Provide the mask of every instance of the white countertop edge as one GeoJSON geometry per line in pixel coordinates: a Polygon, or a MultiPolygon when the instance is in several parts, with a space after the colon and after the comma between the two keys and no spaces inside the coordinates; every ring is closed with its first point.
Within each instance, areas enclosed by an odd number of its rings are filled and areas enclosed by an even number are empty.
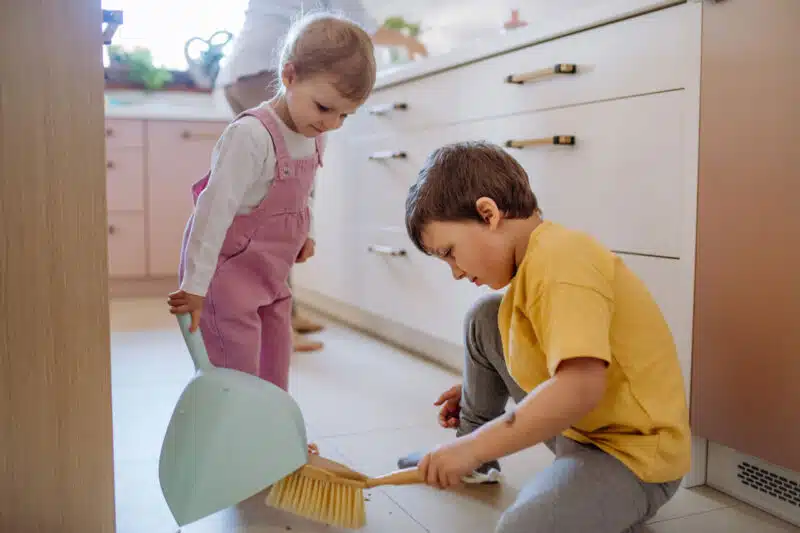
{"type": "Polygon", "coordinates": [[[490,57],[574,33],[600,25],[686,2],[688,0],[614,0],[611,4],[607,1],[588,9],[581,10],[569,16],[543,20],[531,26],[513,30],[496,38],[474,42],[445,54],[431,57],[378,72],[375,90],[388,87],[490,57]]]}
{"type": "Polygon", "coordinates": [[[105,117],[109,119],[165,120],[182,121],[215,122],[228,122],[233,119],[233,115],[222,111],[193,108],[179,109],[170,108],[166,109],[150,108],[150,109],[145,106],[139,106],[131,105],[130,107],[116,106],[110,106],[106,108],[105,117]]]}

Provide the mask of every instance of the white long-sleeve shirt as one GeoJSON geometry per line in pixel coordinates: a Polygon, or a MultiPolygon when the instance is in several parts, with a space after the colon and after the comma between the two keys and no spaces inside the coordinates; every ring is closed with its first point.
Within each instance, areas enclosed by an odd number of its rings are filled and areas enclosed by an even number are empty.
{"type": "Polygon", "coordinates": [[[361,26],[371,35],[377,30],[377,25],[359,0],[249,0],[243,26],[236,36],[230,56],[223,61],[216,83],[219,88],[231,84],[239,78],[277,69],[280,50],[293,20],[305,11],[315,8],[321,8],[335,12],[339,12],[361,26]]]}
{"type": "MultiPolygon", "coordinates": [[[[199,197],[195,206],[193,227],[188,238],[183,282],[180,289],[192,294],[205,296],[218,261],[219,254],[227,232],[236,214],[246,214],[259,205],[266,196],[273,180],[277,161],[275,150],[270,133],[256,117],[246,116],[228,125],[218,141],[212,153],[210,178],[206,187],[199,197]]],[[[316,148],[315,140],[304,136],[289,129],[267,104],[262,104],[275,118],[291,158],[298,159],[314,156],[316,148]]]]}

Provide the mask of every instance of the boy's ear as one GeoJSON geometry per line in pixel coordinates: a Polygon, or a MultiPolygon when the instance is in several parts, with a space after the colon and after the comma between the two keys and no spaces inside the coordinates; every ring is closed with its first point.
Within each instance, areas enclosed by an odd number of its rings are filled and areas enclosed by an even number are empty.
{"type": "Polygon", "coordinates": [[[499,224],[502,217],[502,214],[494,200],[487,197],[481,197],[476,202],[476,209],[481,218],[491,229],[495,229],[499,224]]]}

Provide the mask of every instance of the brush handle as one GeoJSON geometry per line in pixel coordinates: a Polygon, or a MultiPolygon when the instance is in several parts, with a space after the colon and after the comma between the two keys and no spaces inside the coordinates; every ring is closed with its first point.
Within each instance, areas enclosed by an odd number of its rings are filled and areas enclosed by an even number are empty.
{"type": "Polygon", "coordinates": [[[422,484],[424,481],[422,474],[417,467],[412,467],[406,469],[395,471],[385,475],[366,480],[367,487],[369,488],[386,485],[399,485],[422,484]]]}
{"type": "Polygon", "coordinates": [[[214,368],[210,360],[200,331],[190,332],[189,330],[191,323],[191,315],[187,313],[177,315],[177,319],[178,323],[196,370],[208,371],[214,368]]]}
{"type": "Polygon", "coordinates": [[[358,481],[365,481],[368,479],[366,475],[353,470],[345,465],[323,457],[319,455],[312,455],[309,456],[308,465],[321,469],[334,475],[337,477],[358,481]]]}

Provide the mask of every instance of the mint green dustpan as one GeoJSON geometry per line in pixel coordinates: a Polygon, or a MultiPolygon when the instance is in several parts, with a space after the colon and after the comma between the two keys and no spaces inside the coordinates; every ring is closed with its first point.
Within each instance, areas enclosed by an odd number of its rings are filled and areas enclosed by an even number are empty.
{"type": "Polygon", "coordinates": [[[289,394],[271,383],[243,372],[213,366],[210,362],[200,332],[189,333],[190,315],[179,315],[178,322],[196,369],[196,373],[181,395],[174,410],[162,444],[159,466],[159,478],[164,497],[178,525],[183,526],[232,506],[254,495],[290,474],[306,463],[308,458],[306,428],[299,406],[289,394]]]}

